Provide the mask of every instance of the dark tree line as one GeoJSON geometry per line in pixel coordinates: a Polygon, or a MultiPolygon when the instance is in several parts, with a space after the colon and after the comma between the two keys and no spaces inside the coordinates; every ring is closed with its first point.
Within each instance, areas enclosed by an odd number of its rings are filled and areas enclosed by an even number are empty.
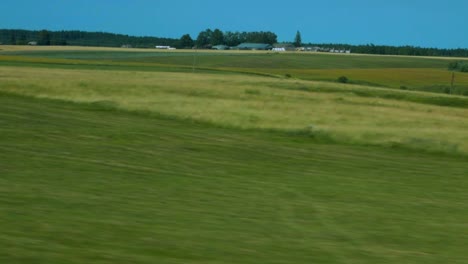
{"type": "Polygon", "coordinates": [[[10,30],[4,29],[0,31],[0,43],[8,45],[26,45],[31,42],[35,42],[39,45],[63,45],[86,46],[114,47],[129,46],[139,48],[152,48],[156,45],[172,46],[178,48],[191,48],[195,46],[199,48],[209,48],[215,45],[219,45],[236,46],[244,42],[273,44],[277,42],[277,35],[271,32],[223,32],[218,29],[212,30],[208,29],[199,33],[198,38],[194,41],[189,34],[185,34],[179,39],[151,37],[137,37],[119,34],[100,32],[70,31],[53,31],[43,30],[39,31],[23,30],[10,30]]]}
{"type": "Polygon", "coordinates": [[[398,55],[421,56],[434,56],[457,57],[468,57],[468,49],[450,49],[428,48],[419,47],[411,46],[397,46],[375,45],[371,44],[363,45],[334,44],[309,44],[306,46],[315,46],[326,49],[327,48],[347,50],[351,50],[353,54],[354,53],[368,54],[391,55],[398,55]]]}
{"type": "Polygon", "coordinates": [[[179,44],[179,40],[177,39],[150,37],[137,37],[119,34],[99,32],[71,31],[53,31],[43,30],[39,31],[23,30],[4,30],[0,30],[0,42],[4,44],[13,45],[25,45],[31,42],[37,42],[37,45],[63,45],[86,46],[111,47],[120,47],[123,45],[129,45],[133,47],[144,48],[152,48],[156,45],[160,45],[175,46],[179,44]]]}
{"type": "Polygon", "coordinates": [[[248,42],[251,43],[258,43],[273,44],[277,43],[277,35],[272,32],[266,32],[262,31],[256,32],[230,32],[232,31],[223,32],[218,29],[213,30],[207,29],[198,34],[198,36],[194,43],[197,48],[209,48],[216,45],[237,46],[242,43],[248,42]]]}

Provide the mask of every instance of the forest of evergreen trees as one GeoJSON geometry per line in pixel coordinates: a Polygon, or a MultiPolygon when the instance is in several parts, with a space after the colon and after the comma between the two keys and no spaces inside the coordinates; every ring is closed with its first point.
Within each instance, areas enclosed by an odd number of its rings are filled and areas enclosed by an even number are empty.
{"type": "Polygon", "coordinates": [[[138,37],[118,34],[99,32],[71,31],[53,31],[43,30],[39,31],[23,30],[8,30],[4,29],[0,31],[0,43],[7,45],[26,45],[30,42],[37,42],[38,45],[61,45],[84,46],[111,47],[120,47],[124,45],[129,45],[138,48],[154,48],[155,45],[159,45],[176,46],[179,40],[167,38],[147,37],[138,37]]]}
{"type": "MultiPolygon", "coordinates": [[[[137,48],[153,48],[157,45],[171,46],[178,48],[191,48],[195,46],[199,48],[211,48],[211,46],[222,44],[229,46],[235,46],[243,42],[264,43],[273,44],[277,42],[277,37],[275,33],[269,32],[223,32],[218,29],[212,30],[208,29],[200,32],[195,40],[188,34],[183,35],[180,39],[149,37],[138,37],[119,34],[100,32],[70,31],[53,31],[43,30],[39,31],[25,30],[0,29],[0,44],[9,45],[26,45],[30,42],[37,42],[37,45],[61,45],[84,46],[111,47],[118,47],[127,46],[137,48]]],[[[410,46],[395,46],[375,45],[371,44],[363,45],[333,44],[313,44],[311,43],[303,46],[314,46],[322,48],[323,50],[330,49],[351,50],[352,53],[392,55],[431,56],[464,57],[468,57],[468,49],[451,49],[429,48],[410,46]]]]}

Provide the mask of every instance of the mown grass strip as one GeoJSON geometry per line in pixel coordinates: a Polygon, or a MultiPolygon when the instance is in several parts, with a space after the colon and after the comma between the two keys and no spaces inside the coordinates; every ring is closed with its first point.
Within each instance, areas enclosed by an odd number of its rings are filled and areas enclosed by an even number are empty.
{"type": "Polygon", "coordinates": [[[283,134],[227,129],[123,111],[116,111],[103,105],[89,105],[4,94],[0,97],[0,238],[0,261],[7,263],[78,263],[91,262],[114,263],[234,263],[312,263],[399,263],[407,261],[419,263],[452,261],[462,263],[468,259],[465,246],[467,207],[466,180],[467,164],[465,159],[392,149],[321,144],[283,134]]]}

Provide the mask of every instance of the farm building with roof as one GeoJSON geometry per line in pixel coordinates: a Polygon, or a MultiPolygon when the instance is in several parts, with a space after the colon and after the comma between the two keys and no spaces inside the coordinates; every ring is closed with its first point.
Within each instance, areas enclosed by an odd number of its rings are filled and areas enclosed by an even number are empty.
{"type": "Polygon", "coordinates": [[[274,47],[273,46],[269,44],[257,43],[243,43],[234,48],[236,49],[243,50],[270,50],[274,47]]]}

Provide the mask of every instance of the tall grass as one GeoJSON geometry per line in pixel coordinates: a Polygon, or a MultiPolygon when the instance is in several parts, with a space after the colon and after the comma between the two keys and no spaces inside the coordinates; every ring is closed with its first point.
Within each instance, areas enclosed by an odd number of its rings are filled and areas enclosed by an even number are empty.
{"type": "Polygon", "coordinates": [[[135,111],[140,111],[178,118],[210,123],[220,126],[237,128],[288,131],[306,131],[311,135],[321,135],[333,141],[354,144],[370,144],[390,146],[400,146],[432,151],[453,152],[468,154],[468,111],[465,107],[466,99],[462,97],[436,96],[422,93],[400,92],[394,97],[388,90],[346,85],[282,79],[274,79],[256,76],[204,74],[97,71],[29,68],[17,68],[1,67],[0,91],[15,93],[44,98],[52,98],[77,102],[100,103],[104,102],[120,109],[135,111]],[[438,106],[440,101],[456,103],[458,107],[450,107],[438,106]],[[410,102],[419,100],[425,104],[410,102]],[[303,91],[296,88],[304,87],[303,91]],[[406,97],[414,98],[408,101],[406,97]]]}

